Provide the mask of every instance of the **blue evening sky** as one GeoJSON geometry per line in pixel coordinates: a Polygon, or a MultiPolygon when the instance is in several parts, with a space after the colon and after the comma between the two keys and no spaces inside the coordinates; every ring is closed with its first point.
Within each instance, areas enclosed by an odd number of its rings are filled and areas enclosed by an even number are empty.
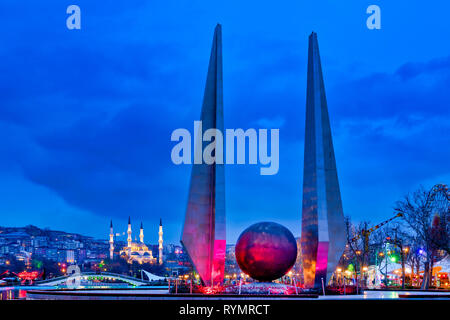
{"type": "Polygon", "coordinates": [[[300,233],[307,53],[308,35],[314,30],[318,35],[344,210],[355,221],[367,220],[375,223],[392,216],[395,201],[422,185],[428,188],[437,183],[448,183],[450,179],[450,97],[450,25],[448,21],[450,5],[449,1],[361,1],[317,0],[313,1],[171,0],[160,1],[64,0],[1,0],[0,6],[0,225],[9,226],[37,225],[106,239],[111,218],[118,232],[126,231],[126,219],[131,216],[135,232],[143,220],[147,241],[156,243],[159,219],[163,219],[166,241],[178,244],[186,206],[190,167],[172,165],[170,133],[177,128],[190,128],[199,117],[214,27],[219,22],[223,27],[224,99],[225,128],[280,127],[280,169],[276,176],[260,176],[258,165],[226,166],[226,205],[228,242],[234,243],[241,231],[256,221],[276,221],[288,227],[297,237],[300,233]],[[67,30],[66,25],[66,7],[75,3],[81,7],[82,30],[67,30]],[[382,30],[368,30],[366,9],[371,3],[381,6],[382,30]]]}

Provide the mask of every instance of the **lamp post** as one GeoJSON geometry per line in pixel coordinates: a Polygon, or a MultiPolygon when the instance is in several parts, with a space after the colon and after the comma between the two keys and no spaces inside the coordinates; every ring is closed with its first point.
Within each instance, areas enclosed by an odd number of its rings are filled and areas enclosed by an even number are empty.
{"type": "Polygon", "coordinates": [[[405,246],[401,246],[401,253],[402,275],[402,289],[405,289],[405,278],[406,280],[405,271],[405,263],[406,257],[409,251],[409,247],[405,246]]]}
{"type": "MultiPolygon", "coordinates": [[[[384,255],[384,254],[382,251],[378,253],[376,257],[377,274],[378,276],[378,269],[380,272],[380,274],[382,274],[381,269],[381,261],[383,260],[380,260],[380,265],[378,265],[378,255],[381,259],[384,255]]],[[[381,286],[381,281],[380,283],[380,288],[381,286]]]]}
{"type": "Polygon", "coordinates": [[[358,257],[358,258],[356,258],[355,269],[356,285],[356,289],[358,295],[359,293],[359,284],[361,276],[361,266],[359,262],[359,257],[361,255],[361,251],[360,250],[356,250],[355,252],[358,257]],[[358,279],[358,273],[357,275],[358,268],[358,264],[360,268],[360,276],[358,279]]]}
{"type": "Polygon", "coordinates": [[[346,294],[346,281],[348,277],[351,275],[351,271],[347,270],[346,269],[345,273],[347,276],[347,278],[345,276],[344,279],[344,294],[346,294]]]}
{"type": "Polygon", "coordinates": [[[337,268],[337,271],[336,269],[338,277],[337,278],[338,285],[340,288],[341,282],[341,274],[342,270],[341,268],[337,268]]]}
{"type": "Polygon", "coordinates": [[[363,272],[364,286],[365,287],[367,287],[367,276],[368,268],[369,267],[365,266],[362,268],[363,272]]]}

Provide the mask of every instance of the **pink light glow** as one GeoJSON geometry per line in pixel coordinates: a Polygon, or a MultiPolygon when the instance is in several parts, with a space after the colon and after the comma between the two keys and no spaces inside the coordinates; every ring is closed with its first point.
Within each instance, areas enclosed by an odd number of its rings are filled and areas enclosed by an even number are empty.
{"type": "Polygon", "coordinates": [[[319,274],[324,272],[326,273],[327,268],[328,254],[329,246],[329,242],[319,242],[318,246],[317,259],[316,270],[316,274],[319,273],[319,274]]]}
{"type": "Polygon", "coordinates": [[[214,243],[214,255],[213,262],[212,279],[213,283],[223,283],[224,277],[224,265],[225,261],[226,245],[226,240],[215,240],[214,243]]]}

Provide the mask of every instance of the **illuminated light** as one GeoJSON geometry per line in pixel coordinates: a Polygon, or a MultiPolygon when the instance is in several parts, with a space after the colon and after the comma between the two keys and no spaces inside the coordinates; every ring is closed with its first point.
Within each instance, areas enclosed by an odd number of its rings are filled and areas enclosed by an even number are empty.
{"type": "Polygon", "coordinates": [[[343,271],[342,270],[341,268],[337,268],[337,272],[339,273],[343,271]]]}
{"type": "Polygon", "coordinates": [[[391,257],[390,260],[392,262],[396,262],[396,258],[395,257],[391,257]]]}
{"type": "Polygon", "coordinates": [[[213,287],[202,287],[200,288],[200,292],[202,292],[204,294],[210,295],[220,293],[224,290],[223,289],[221,286],[215,286],[213,287]]]}
{"type": "Polygon", "coordinates": [[[368,269],[367,265],[366,267],[365,265],[363,268],[363,271],[367,271],[368,269]]]}
{"type": "Polygon", "coordinates": [[[23,271],[16,275],[21,279],[24,280],[35,280],[39,275],[38,271],[30,271],[32,272],[23,271]]]}

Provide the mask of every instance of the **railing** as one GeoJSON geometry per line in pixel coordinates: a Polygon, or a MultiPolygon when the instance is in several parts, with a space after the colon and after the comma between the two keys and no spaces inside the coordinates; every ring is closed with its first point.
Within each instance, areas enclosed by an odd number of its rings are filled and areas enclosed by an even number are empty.
{"type": "MultiPolygon", "coordinates": [[[[110,277],[114,279],[123,280],[137,284],[141,285],[151,283],[148,281],[129,276],[112,273],[106,272],[101,273],[91,272],[83,272],[78,275],[78,276],[83,277],[87,277],[91,276],[98,277],[110,277]]],[[[61,283],[68,279],[72,276],[74,276],[74,273],[73,275],[67,276],[62,276],[49,279],[36,281],[35,284],[40,285],[42,285],[55,282],[58,283],[61,279],[61,283]]]]}

